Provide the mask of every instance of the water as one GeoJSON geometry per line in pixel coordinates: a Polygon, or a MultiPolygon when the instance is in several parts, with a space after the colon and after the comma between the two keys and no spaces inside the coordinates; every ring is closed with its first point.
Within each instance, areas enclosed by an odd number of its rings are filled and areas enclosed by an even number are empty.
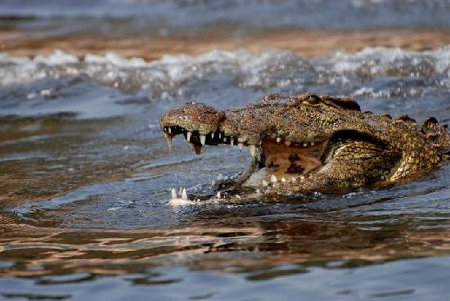
{"type": "Polygon", "coordinates": [[[168,36],[178,34],[185,31],[191,35],[197,35],[208,29],[225,27],[232,30],[232,34],[237,36],[250,32],[255,32],[275,28],[289,28],[296,27],[307,28],[358,29],[382,27],[433,27],[448,28],[450,24],[448,17],[449,0],[410,0],[405,3],[389,0],[351,0],[338,2],[327,0],[297,1],[292,0],[278,1],[251,1],[233,0],[227,1],[205,0],[159,1],[151,0],[104,0],[89,4],[74,0],[47,0],[46,5],[28,0],[3,0],[2,15],[24,21],[19,24],[20,28],[47,34],[87,33],[93,31],[105,34],[119,35],[123,34],[152,35],[168,36]]]}
{"type": "MultiPolygon", "coordinates": [[[[297,94],[305,91],[355,97],[364,110],[394,115],[408,114],[420,122],[433,115],[443,123],[450,123],[450,45],[420,51],[383,47],[368,47],[356,52],[335,51],[308,57],[287,50],[271,49],[252,51],[246,49],[224,50],[216,49],[197,55],[176,54],[149,61],[141,57],[127,58],[112,50],[106,54],[87,52],[80,56],[57,49],[32,57],[6,52],[0,55],[0,292],[3,300],[123,300],[127,298],[161,300],[297,300],[301,294],[306,300],[445,300],[449,298],[450,164],[445,163],[429,175],[413,182],[384,189],[364,189],[341,196],[318,196],[312,200],[283,203],[268,199],[235,203],[211,203],[180,207],[169,207],[170,188],[186,187],[191,192],[210,183],[220,174],[233,175],[242,170],[250,155],[233,147],[207,147],[201,156],[195,156],[182,139],[176,139],[172,151],[168,149],[159,127],[159,117],[171,108],[197,99],[218,108],[242,106],[270,92],[297,94]]],[[[48,2],[47,9],[6,0],[1,14],[20,17],[13,26],[23,31],[72,36],[83,30],[75,25],[98,29],[103,34],[138,34],[139,28],[153,28],[152,33],[188,34],[197,35],[215,18],[222,16],[219,26],[232,26],[232,32],[248,35],[274,27],[323,27],[326,19],[330,28],[373,29],[381,25],[447,27],[448,1],[410,1],[404,7],[388,1],[351,1],[338,3],[323,1],[306,4],[286,1],[279,5],[268,2],[258,6],[252,2],[220,7],[219,2],[139,2],[138,9],[130,2],[101,1],[87,13],[80,5],[69,11],[59,2],[48,2]],[[284,18],[267,16],[264,24],[250,12],[256,8],[267,13],[272,9],[284,12],[284,18]],[[294,13],[308,14],[316,6],[323,7],[326,18],[309,19],[292,17],[294,13]],[[377,12],[375,20],[366,18],[362,11],[377,12]],[[155,21],[172,14],[180,18],[168,18],[162,25],[155,21]],[[351,18],[336,22],[345,10],[351,18]],[[64,23],[58,33],[53,32],[56,22],[64,23]],[[209,12],[190,19],[192,11],[209,12]],[[114,26],[119,19],[123,32],[117,33],[114,26]]]]}

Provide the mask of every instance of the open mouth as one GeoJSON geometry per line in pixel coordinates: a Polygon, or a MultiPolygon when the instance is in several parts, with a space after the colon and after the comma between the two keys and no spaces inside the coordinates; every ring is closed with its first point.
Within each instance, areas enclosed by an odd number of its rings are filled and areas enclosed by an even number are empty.
{"type": "Polygon", "coordinates": [[[200,154],[204,145],[217,145],[221,144],[232,145],[236,145],[241,149],[247,147],[253,159],[251,171],[242,182],[243,186],[258,188],[263,187],[275,182],[293,182],[303,179],[305,175],[323,165],[323,159],[329,140],[288,141],[275,134],[268,133],[260,136],[263,138],[250,145],[245,137],[225,135],[220,129],[206,134],[201,134],[197,131],[189,131],[182,127],[178,126],[164,126],[163,131],[170,147],[173,139],[176,135],[183,135],[186,140],[191,144],[195,153],[200,154]]]}

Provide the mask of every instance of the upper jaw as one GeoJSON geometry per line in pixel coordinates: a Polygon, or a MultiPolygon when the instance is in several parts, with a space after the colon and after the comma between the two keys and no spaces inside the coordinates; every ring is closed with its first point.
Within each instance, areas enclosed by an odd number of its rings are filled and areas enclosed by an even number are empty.
{"type": "Polygon", "coordinates": [[[178,125],[174,126],[166,125],[162,124],[163,132],[170,147],[172,143],[173,137],[177,135],[183,135],[188,143],[190,143],[193,147],[195,152],[199,155],[204,145],[217,145],[219,144],[236,145],[241,149],[245,146],[247,146],[250,153],[257,162],[261,162],[261,156],[262,152],[261,147],[261,141],[254,144],[250,143],[248,137],[238,136],[228,134],[217,126],[215,131],[206,132],[197,130],[189,130],[178,125]]]}
{"type": "Polygon", "coordinates": [[[191,144],[196,154],[200,154],[204,145],[216,145],[220,144],[233,145],[237,145],[241,150],[246,145],[257,166],[262,167],[266,166],[266,159],[271,156],[280,152],[285,153],[297,153],[300,155],[314,157],[319,159],[323,153],[327,144],[322,141],[314,140],[310,142],[306,141],[301,142],[285,140],[279,136],[275,135],[264,135],[263,139],[254,137],[250,140],[248,135],[234,136],[236,135],[227,135],[227,131],[222,131],[222,127],[218,125],[216,130],[206,133],[196,130],[191,131],[178,125],[174,126],[169,126],[163,125],[163,131],[170,147],[174,136],[179,135],[183,135],[187,142],[191,144]]]}
{"type": "Polygon", "coordinates": [[[211,107],[198,102],[190,102],[181,107],[173,109],[167,113],[161,118],[160,123],[161,129],[169,131],[164,133],[172,134],[175,135],[177,129],[183,129],[190,132],[197,131],[203,135],[216,131],[220,123],[225,117],[225,113],[222,111],[218,111],[211,107]],[[169,132],[175,130],[174,134],[169,132]]]}
{"type": "Polygon", "coordinates": [[[272,124],[267,116],[261,119],[259,114],[254,115],[248,112],[244,114],[242,111],[219,111],[209,106],[200,103],[192,102],[178,108],[173,109],[161,118],[160,125],[169,143],[175,135],[183,134],[188,141],[200,150],[206,144],[213,145],[224,144],[244,146],[249,146],[249,150],[256,159],[259,147],[260,149],[263,139],[269,138],[278,143],[300,147],[307,147],[323,141],[328,138],[321,134],[312,132],[309,130],[296,130],[289,127],[293,126],[287,122],[286,124],[272,124]]]}

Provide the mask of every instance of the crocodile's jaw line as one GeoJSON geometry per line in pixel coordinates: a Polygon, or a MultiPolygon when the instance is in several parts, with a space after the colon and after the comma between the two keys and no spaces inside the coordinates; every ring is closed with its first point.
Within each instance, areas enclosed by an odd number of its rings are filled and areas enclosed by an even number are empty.
{"type": "Polygon", "coordinates": [[[238,137],[227,136],[219,131],[210,133],[203,135],[196,131],[191,132],[183,128],[177,126],[175,127],[168,127],[164,129],[165,136],[170,147],[174,137],[178,135],[183,135],[187,143],[191,144],[193,150],[196,154],[200,154],[205,145],[213,145],[224,144],[232,146],[235,145],[242,150],[246,146],[253,158],[252,167],[247,170],[247,173],[243,174],[237,184],[240,184],[245,187],[251,187],[257,189],[266,187],[271,183],[292,181],[290,182],[295,182],[303,179],[305,175],[323,166],[322,158],[328,143],[327,140],[320,142],[303,142],[283,141],[277,136],[268,136],[263,138],[257,145],[247,144],[238,137]]]}

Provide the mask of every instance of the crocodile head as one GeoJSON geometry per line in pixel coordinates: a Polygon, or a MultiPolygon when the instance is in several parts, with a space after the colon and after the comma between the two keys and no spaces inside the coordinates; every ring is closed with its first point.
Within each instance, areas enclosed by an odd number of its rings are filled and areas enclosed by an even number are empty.
{"type": "MultiPolygon", "coordinates": [[[[198,155],[205,145],[236,145],[240,148],[247,147],[254,159],[252,173],[241,180],[240,185],[272,190],[283,193],[293,191],[344,191],[376,182],[391,180],[403,177],[411,164],[402,165],[403,161],[414,162],[420,159],[420,155],[428,154],[426,161],[435,163],[440,160],[433,149],[426,146],[426,141],[408,130],[409,125],[398,125],[387,116],[375,116],[369,112],[361,112],[358,104],[352,99],[308,94],[290,97],[276,94],[270,94],[257,103],[249,105],[243,108],[220,111],[201,103],[192,102],[172,110],[161,118],[160,126],[170,144],[174,136],[183,135],[198,155]],[[416,147],[418,152],[405,152],[401,146],[407,148],[416,147]]],[[[400,122],[408,124],[409,120],[400,122]]]]}

